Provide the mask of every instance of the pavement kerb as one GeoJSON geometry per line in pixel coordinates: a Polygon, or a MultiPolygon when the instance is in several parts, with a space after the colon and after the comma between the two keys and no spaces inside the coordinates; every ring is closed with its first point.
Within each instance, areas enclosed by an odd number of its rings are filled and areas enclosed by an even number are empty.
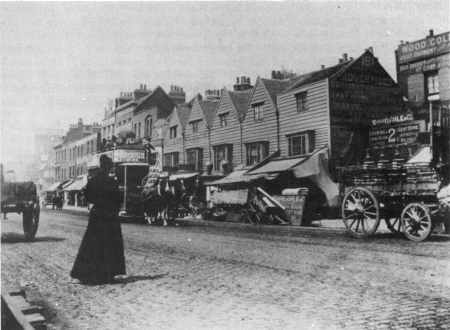
{"type": "MultiPolygon", "coordinates": [[[[203,226],[220,228],[237,229],[256,231],[267,233],[283,233],[287,234],[291,233],[314,232],[345,233],[345,228],[330,227],[322,226],[307,226],[273,225],[257,225],[244,223],[217,221],[211,221],[199,219],[187,218],[180,218],[176,219],[176,224],[187,226],[203,226]]],[[[88,215],[89,211],[86,209],[63,209],[61,210],[45,210],[51,213],[52,212],[65,213],[79,215],[88,215]]],[[[323,222],[330,221],[337,222],[340,220],[323,220],[323,222]]]]}

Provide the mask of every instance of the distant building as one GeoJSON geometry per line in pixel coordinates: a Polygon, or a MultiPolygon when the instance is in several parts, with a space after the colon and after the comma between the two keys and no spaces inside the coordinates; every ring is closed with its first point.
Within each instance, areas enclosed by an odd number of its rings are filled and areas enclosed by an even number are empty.
{"type": "Polygon", "coordinates": [[[87,164],[91,155],[98,152],[100,144],[100,127],[98,124],[88,125],[84,125],[81,118],[76,125],[71,125],[67,133],[63,139],[63,142],[54,147],[54,155],[55,159],[54,164],[54,181],[57,182],[75,178],[80,175],[83,175],[87,173],[87,164]]]}
{"type": "Polygon", "coordinates": [[[424,38],[419,40],[408,42],[401,42],[396,51],[397,79],[403,94],[407,98],[409,108],[413,110],[414,114],[419,117],[428,121],[429,115],[429,106],[431,101],[435,108],[444,107],[448,109],[450,105],[450,31],[435,35],[433,30],[430,30],[428,35],[424,38]]]}

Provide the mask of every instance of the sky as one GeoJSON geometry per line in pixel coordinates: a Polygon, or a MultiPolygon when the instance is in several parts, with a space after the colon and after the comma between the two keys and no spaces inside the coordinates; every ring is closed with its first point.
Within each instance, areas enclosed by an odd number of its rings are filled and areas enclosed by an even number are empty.
{"type": "Polygon", "coordinates": [[[101,121],[106,103],[124,91],[131,91],[144,82],[151,90],[160,84],[168,93],[170,85],[175,84],[184,88],[188,99],[207,89],[232,88],[236,76],[247,75],[255,82],[257,76],[270,77],[270,70],[284,68],[299,73],[317,70],[323,64],[327,66],[336,64],[344,52],[355,58],[371,45],[382,64],[395,80],[395,50],[401,40],[413,41],[425,37],[432,28],[436,34],[450,30],[449,1],[392,1],[298,2],[94,2],[0,3],[0,115],[1,127],[0,156],[3,161],[18,160],[32,150],[30,140],[34,133],[45,128],[65,130],[80,117],[86,122],[101,121]]]}

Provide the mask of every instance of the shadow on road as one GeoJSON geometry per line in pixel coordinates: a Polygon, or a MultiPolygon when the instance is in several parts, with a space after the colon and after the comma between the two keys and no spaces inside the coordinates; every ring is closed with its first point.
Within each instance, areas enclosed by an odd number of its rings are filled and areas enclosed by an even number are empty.
{"type": "Polygon", "coordinates": [[[27,241],[24,236],[23,234],[15,233],[2,233],[1,238],[1,243],[9,244],[20,243],[26,243],[47,242],[57,242],[65,240],[65,238],[56,237],[48,236],[38,236],[32,241],[27,241]]]}
{"type": "Polygon", "coordinates": [[[147,275],[135,275],[122,278],[116,278],[112,284],[124,284],[133,283],[139,281],[150,280],[154,280],[162,278],[168,275],[168,273],[163,273],[165,274],[147,275]]]}

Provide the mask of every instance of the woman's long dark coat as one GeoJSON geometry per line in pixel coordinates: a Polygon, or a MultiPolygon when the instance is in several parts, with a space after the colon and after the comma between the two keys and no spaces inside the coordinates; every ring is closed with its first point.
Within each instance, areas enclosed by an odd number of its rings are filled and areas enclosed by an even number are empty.
{"type": "Polygon", "coordinates": [[[94,205],[90,212],[88,226],[84,236],[73,267],[71,272],[71,276],[78,279],[83,282],[104,283],[112,280],[115,275],[125,274],[125,264],[123,242],[120,224],[119,220],[117,216],[119,211],[121,198],[117,182],[105,173],[100,173],[90,180],[87,185],[85,193],[88,201],[94,205]]]}

